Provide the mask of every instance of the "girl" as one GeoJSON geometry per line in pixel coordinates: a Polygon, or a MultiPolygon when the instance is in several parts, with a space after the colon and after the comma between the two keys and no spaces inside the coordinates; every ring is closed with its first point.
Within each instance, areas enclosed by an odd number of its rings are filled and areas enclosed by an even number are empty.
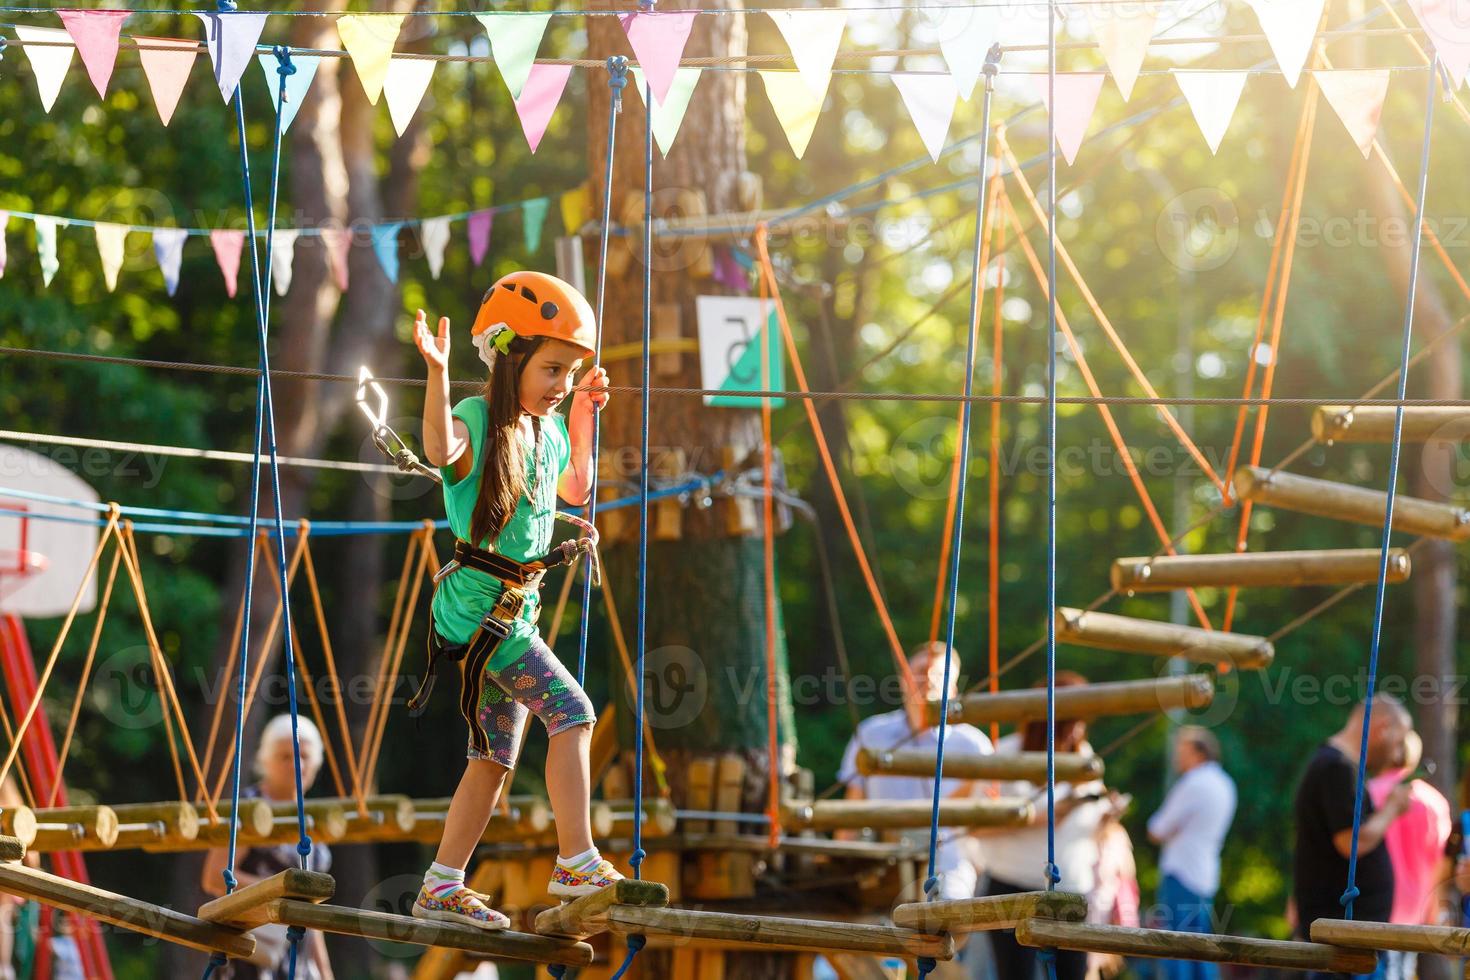
{"type": "Polygon", "coordinates": [[[548,892],[565,897],[594,893],[622,877],[594,846],[590,829],[590,735],[596,716],[586,694],[534,629],[543,558],[550,547],[557,496],[579,506],[590,498],[593,419],[608,399],[606,372],[595,366],[574,396],[567,421],[555,409],[574,389],[573,376],[595,347],[593,310],[576,288],[550,275],[523,271],[504,276],[486,293],[472,329],[472,339],[489,371],[482,394],[461,400],[451,411],[448,398],[449,320],[441,317],[436,338],[429,330],[423,310],[418,311],[414,338],[429,370],[424,413],[424,456],[441,469],[447,516],[456,536],[455,557],[436,587],[430,614],[430,665],[424,688],[409,705],[423,704],[439,653],[462,661],[461,710],[470,726],[469,761],[447,812],[445,831],[412,911],[414,917],[469,923],[488,930],[508,927],[508,919],[465,886],[465,868],[514,765],[527,712],[535,712],[549,732],[546,781],[557,830],[559,854],[548,892]]]}

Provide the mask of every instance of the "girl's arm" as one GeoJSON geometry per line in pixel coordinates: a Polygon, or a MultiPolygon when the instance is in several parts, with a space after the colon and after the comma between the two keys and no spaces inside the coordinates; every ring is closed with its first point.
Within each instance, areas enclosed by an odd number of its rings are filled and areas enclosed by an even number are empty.
{"type": "Polygon", "coordinates": [[[588,373],[574,395],[567,423],[571,449],[571,458],[558,483],[558,495],[567,502],[579,506],[587,503],[591,493],[592,481],[592,436],[596,413],[607,403],[609,396],[607,389],[608,377],[602,366],[594,366],[588,373]]]}
{"type": "Polygon", "coordinates": [[[424,311],[418,309],[415,324],[415,342],[425,360],[427,369],[427,386],[423,411],[423,438],[425,459],[432,465],[441,467],[453,464],[455,480],[460,480],[469,474],[474,466],[467,426],[452,416],[449,398],[448,360],[450,346],[448,317],[440,317],[437,337],[430,333],[424,311]]]}

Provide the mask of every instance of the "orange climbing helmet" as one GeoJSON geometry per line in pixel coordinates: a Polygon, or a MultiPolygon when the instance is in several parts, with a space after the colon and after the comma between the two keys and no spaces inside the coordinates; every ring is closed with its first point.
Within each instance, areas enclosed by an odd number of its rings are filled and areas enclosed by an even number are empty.
{"type": "MultiPolygon", "coordinates": [[[[484,353],[491,335],[502,333],[500,327],[507,327],[514,336],[529,337],[542,336],[560,340],[582,349],[587,357],[594,353],[596,339],[595,316],[590,304],[574,286],[555,276],[535,271],[517,271],[504,276],[486,291],[472,328],[472,337],[484,353]]],[[[503,350],[509,338],[502,341],[497,338],[493,345],[503,350]]]]}

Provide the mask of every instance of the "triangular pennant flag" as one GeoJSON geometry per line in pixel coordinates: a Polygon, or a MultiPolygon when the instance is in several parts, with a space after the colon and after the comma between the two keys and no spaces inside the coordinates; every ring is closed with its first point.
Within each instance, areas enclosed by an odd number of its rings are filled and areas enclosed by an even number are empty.
{"type": "Polygon", "coordinates": [[[1343,123],[1365,158],[1369,155],[1378,127],[1390,79],[1390,69],[1371,70],[1341,70],[1317,72],[1315,78],[1323,94],[1343,123]]]}
{"type": "Polygon", "coordinates": [[[327,251],[327,259],[337,288],[342,292],[346,292],[349,285],[349,260],[351,244],[351,235],[345,230],[334,228],[323,228],[319,234],[327,251]]]}
{"type": "Polygon", "coordinates": [[[565,232],[569,235],[575,235],[588,218],[591,208],[590,186],[585,183],[563,194],[559,197],[559,206],[565,232]]]}
{"type": "Polygon", "coordinates": [[[938,162],[945,143],[958,95],[954,80],[950,75],[937,73],[929,74],[895,72],[890,77],[897,88],[921,137],[933,160],[938,162]]]}
{"type": "Polygon", "coordinates": [[[1289,87],[1295,87],[1310,50],[1322,17],[1325,0],[1248,0],[1260,23],[1289,87]]]}
{"type": "Polygon", "coordinates": [[[847,14],[844,10],[773,10],[768,13],[787,42],[799,73],[812,94],[824,96],[830,80],[831,71],[846,23],[847,14]]]}
{"type": "Polygon", "coordinates": [[[166,38],[137,37],[139,55],[158,112],[163,125],[167,126],[171,120],[197,55],[197,43],[189,40],[166,38]]]}
{"type": "Polygon", "coordinates": [[[109,293],[115,290],[117,276],[123,262],[125,251],[125,240],[130,226],[104,222],[99,222],[94,225],[95,237],[104,274],[104,279],[109,293]]]}
{"type": "Polygon", "coordinates": [[[759,70],[769,99],[791,147],[799,160],[804,153],[825,100],[825,93],[813,93],[798,72],[781,70],[759,70]]]}
{"type": "Polygon", "coordinates": [[[390,115],[397,135],[402,136],[418,109],[432,78],[436,64],[434,60],[395,57],[390,62],[384,84],[390,115]]]}
{"type": "Polygon", "coordinates": [[[37,241],[37,252],[43,276],[43,284],[48,287],[59,268],[59,262],[57,256],[57,223],[54,217],[38,215],[33,218],[37,241]]]}
{"type": "Polygon", "coordinates": [[[131,13],[126,10],[91,10],[68,9],[56,11],[73,41],[99,96],[105,98],[107,88],[114,66],[119,44],[119,34],[122,23],[131,13]]]}
{"type": "Polygon", "coordinates": [[[571,65],[558,65],[536,64],[532,68],[520,96],[513,100],[525,135],[532,153],[536,151],[563,93],[571,72],[571,65]]]}
{"type": "Polygon", "coordinates": [[[18,39],[24,43],[24,51],[33,71],[44,110],[49,113],[54,104],[71,62],[75,47],[66,30],[16,25],[15,29],[18,39]]]}
{"type": "MultiPolygon", "coordinates": [[[[1067,163],[1071,165],[1086,133],[1105,77],[1101,72],[1072,72],[1055,75],[1055,89],[1058,104],[1054,113],[1056,141],[1067,163]]],[[[1051,110],[1048,100],[1048,76],[1043,73],[1033,73],[1032,78],[1044,106],[1051,110]]]]}
{"type": "Polygon", "coordinates": [[[427,259],[432,279],[438,280],[442,271],[445,250],[450,236],[450,223],[447,217],[423,219],[420,229],[421,243],[427,259]]]}
{"type": "Polygon", "coordinates": [[[337,25],[339,36],[355,67],[365,93],[370,103],[376,105],[384,85],[394,46],[399,34],[404,15],[363,15],[349,14],[338,18],[337,25]]]}
{"type": "Polygon", "coordinates": [[[938,19],[933,30],[938,33],[941,52],[961,98],[968,101],[982,72],[989,48],[999,40],[1000,5],[984,6],[943,6],[925,9],[938,19]]]}
{"type": "Polygon", "coordinates": [[[1156,26],[1157,12],[1151,5],[1119,5],[1103,2],[1094,2],[1086,6],[1099,48],[1110,71],[1125,101],[1129,99],[1156,26]]]}
{"type": "Polygon", "coordinates": [[[661,103],[666,99],[695,18],[699,11],[681,11],[666,13],[640,12],[620,14],[619,19],[638,62],[647,74],[647,79],[656,103],[661,103]]]}
{"type": "Polygon", "coordinates": [[[152,233],[154,254],[163,276],[168,297],[174,296],[177,288],[182,256],[182,249],[188,233],[184,230],[176,228],[153,228],[152,233]]]}
{"type": "Polygon", "coordinates": [[[1244,71],[1180,70],[1176,69],[1173,74],[1213,154],[1217,149],[1233,117],[1249,73],[1244,71]]]}
{"type": "Polygon", "coordinates": [[[553,14],[517,12],[513,13],[484,13],[475,15],[488,36],[493,58],[513,98],[520,95],[533,64],[547,25],[553,14]]]}
{"type": "Polygon", "coordinates": [[[277,296],[285,296],[289,289],[292,281],[295,247],[299,233],[293,229],[274,229],[270,261],[273,286],[277,296]]]}
{"type": "MultiPolygon", "coordinates": [[[[679,67],[665,97],[661,103],[656,98],[652,114],[652,120],[655,139],[662,154],[667,156],[676,137],[703,69],[696,67],[679,67]]],[[[634,88],[642,100],[645,80],[641,69],[635,66],[632,70],[634,77],[634,88]]]]}
{"type": "Polygon", "coordinates": [[[1464,0],[1409,0],[1409,5],[1428,36],[1436,54],[1449,72],[1456,88],[1461,85],[1470,66],[1470,12],[1464,0]]]}
{"type": "Polygon", "coordinates": [[[227,104],[234,94],[240,79],[254,54],[256,46],[263,31],[268,15],[261,13],[194,13],[205,24],[206,42],[217,85],[224,100],[227,104]]]}
{"type": "Polygon", "coordinates": [[[398,281],[399,269],[398,238],[402,225],[401,221],[371,226],[371,243],[380,265],[389,281],[394,283],[398,281]]]}
{"type": "Polygon", "coordinates": [[[274,53],[262,53],[258,55],[258,61],[263,71],[273,106],[278,110],[280,118],[280,129],[283,133],[288,130],[308,92],[319,66],[321,56],[302,54],[292,52],[289,63],[296,68],[295,73],[286,76],[285,105],[280,104],[280,85],[279,62],[274,53]]]}
{"type": "Polygon", "coordinates": [[[525,201],[521,208],[523,220],[523,233],[526,250],[533,255],[538,251],[542,235],[542,231],[548,211],[550,202],[549,198],[543,197],[525,201]]]}
{"type": "Polygon", "coordinates": [[[5,231],[9,218],[9,212],[0,210],[0,277],[3,277],[7,261],[7,249],[5,237],[5,231]]]}
{"type": "Polygon", "coordinates": [[[473,212],[468,216],[467,227],[470,250],[473,265],[477,267],[481,264],[487,251],[493,221],[494,211],[489,209],[473,212]]]}
{"type": "Polygon", "coordinates": [[[237,290],[237,281],[244,241],[244,231],[217,229],[210,231],[209,237],[218,265],[226,283],[227,295],[231,298],[235,297],[237,290]]]}

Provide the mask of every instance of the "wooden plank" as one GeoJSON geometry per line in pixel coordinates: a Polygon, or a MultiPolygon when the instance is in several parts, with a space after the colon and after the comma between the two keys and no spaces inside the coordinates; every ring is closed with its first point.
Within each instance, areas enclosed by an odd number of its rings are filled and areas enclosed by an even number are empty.
{"type": "MultiPolygon", "coordinates": [[[[1046,752],[1035,752],[982,754],[953,752],[946,750],[944,757],[944,776],[949,778],[1006,781],[1024,780],[1040,784],[1046,783],[1046,752]]],[[[857,753],[856,768],[864,775],[932,776],[935,766],[935,752],[925,749],[904,749],[882,750],[863,748],[857,753]]],[[[1055,758],[1055,777],[1058,782],[1088,782],[1103,778],[1104,764],[1100,756],[1075,753],[1056,753],[1055,758]]]]}
{"type": "Polygon", "coordinates": [[[420,919],[368,910],[283,899],[278,899],[266,905],[270,921],[357,937],[460,950],[485,957],[578,966],[590,963],[593,956],[592,947],[583,942],[503,930],[491,931],[468,925],[420,919]]]}
{"type": "MultiPolygon", "coordinates": [[[[744,794],[744,782],[746,770],[746,763],[743,757],[737,753],[724,753],[717,760],[714,804],[717,812],[737,813],[741,811],[744,794]]],[[[730,820],[715,821],[713,828],[715,832],[732,833],[738,832],[741,828],[738,821],[730,820]]]]}
{"type": "Polygon", "coordinates": [[[1224,963],[1285,969],[1355,974],[1372,973],[1376,967],[1376,955],[1369,951],[1347,949],[1314,943],[1278,941],[1240,937],[1111,926],[1056,922],[1044,919],[1029,919],[1018,924],[1015,935],[1020,944],[1041,948],[1058,948],[1132,956],[1224,963]]]}
{"type": "Polygon", "coordinates": [[[239,888],[233,892],[205,903],[198,911],[198,917],[207,921],[227,924],[242,929],[251,929],[269,922],[264,907],[268,902],[284,898],[321,902],[331,898],[335,890],[335,882],[331,875],[299,869],[288,869],[269,877],[239,888]]]}
{"type": "MultiPolygon", "coordinates": [[[[1113,563],[1110,575],[1113,588],[1124,593],[1168,591],[1196,587],[1294,587],[1377,582],[1380,557],[1379,549],[1373,548],[1302,551],[1291,551],[1119,558],[1113,563]]],[[[1411,562],[1405,549],[1390,549],[1387,578],[1390,583],[1404,582],[1410,575],[1411,562]]]]}
{"type": "MultiPolygon", "coordinates": [[[[1160,712],[1176,708],[1201,708],[1211,703],[1214,691],[1213,683],[1207,674],[1190,674],[1182,676],[1138,681],[1108,682],[1059,688],[1055,692],[1056,718],[1063,719],[1160,712]]],[[[1047,692],[1043,687],[1000,692],[967,694],[950,701],[950,722],[961,721],[980,726],[996,723],[1018,723],[1047,718],[1047,692]]],[[[928,711],[931,722],[937,723],[939,701],[930,701],[928,711]]]]}
{"type": "MultiPolygon", "coordinates": [[[[716,760],[711,756],[702,756],[690,761],[686,768],[686,788],[683,801],[688,809],[698,811],[708,811],[713,809],[716,760]]],[[[707,820],[692,820],[685,823],[691,832],[700,833],[708,832],[711,828],[707,820]]]]}
{"type": "MultiPolygon", "coordinates": [[[[1274,473],[1262,467],[1245,466],[1237,470],[1233,478],[1238,498],[1261,504],[1363,525],[1381,527],[1388,495],[1381,491],[1281,472],[1274,473]]],[[[1461,541],[1470,539],[1470,510],[1450,504],[1395,494],[1393,529],[1411,534],[1461,541]]]]}
{"type": "MultiPolygon", "coordinates": [[[[1323,405],[1315,409],[1311,422],[1313,438],[1319,442],[1385,443],[1391,441],[1396,411],[1396,406],[1323,405]]],[[[1402,440],[1408,442],[1424,442],[1432,439],[1460,442],[1470,438],[1470,410],[1456,407],[1404,406],[1402,440]]]]}
{"type": "Polygon", "coordinates": [[[136,932],[205,952],[220,951],[237,958],[247,958],[254,952],[255,939],[247,934],[159,906],[54,875],[17,862],[0,864],[0,891],[15,895],[70,912],[80,914],[136,932]]]}
{"type": "Polygon", "coordinates": [[[1088,910],[1085,896],[1073,893],[1050,891],[1037,891],[1008,895],[900,904],[894,910],[892,918],[896,925],[929,933],[961,933],[984,930],[1014,929],[1021,920],[1038,917],[1074,922],[1084,921],[1088,910]]]}
{"type": "Polygon", "coordinates": [[[1310,924],[1311,939],[1315,942],[1360,949],[1377,950],[1395,950],[1433,955],[1456,956],[1470,955],[1470,929],[1457,927],[1418,925],[1404,925],[1354,920],[1350,921],[1319,919],[1310,924]]]}
{"type": "Polygon", "coordinates": [[[38,824],[69,824],[80,825],[84,831],[79,844],[91,844],[84,849],[110,849],[117,838],[119,821],[117,814],[113,809],[104,805],[88,805],[48,808],[38,808],[34,812],[38,824]]]}
{"type": "Polygon", "coordinates": [[[1166,657],[1180,656],[1195,662],[1210,664],[1226,662],[1238,669],[1263,669],[1274,659],[1274,647],[1267,638],[1099,612],[1060,607],[1056,611],[1056,642],[1094,648],[1166,657]]]}
{"type": "Polygon", "coordinates": [[[660,907],[668,905],[669,888],[657,882],[628,879],[623,879],[597,893],[580,897],[541,912],[536,916],[534,929],[537,934],[584,938],[606,931],[606,913],[614,906],[660,907]]]}
{"type": "MultiPolygon", "coordinates": [[[[886,829],[928,827],[932,819],[932,802],[923,800],[833,800],[783,804],[782,823],[788,829],[812,829],[817,830],[882,828],[886,829]]],[[[1014,827],[1030,823],[1035,809],[1029,800],[1006,798],[953,798],[940,800],[939,815],[940,825],[947,827],[1014,827]]]]}
{"type": "Polygon", "coordinates": [[[609,928],[618,934],[655,933],[675,939],[702,939],[798,950],[839,950],[952,960],[955,952],[953,940],[947,935],[930,935],[893,926],[757,915],[664,908],[613,907],[608,913],[609,928]]]}

